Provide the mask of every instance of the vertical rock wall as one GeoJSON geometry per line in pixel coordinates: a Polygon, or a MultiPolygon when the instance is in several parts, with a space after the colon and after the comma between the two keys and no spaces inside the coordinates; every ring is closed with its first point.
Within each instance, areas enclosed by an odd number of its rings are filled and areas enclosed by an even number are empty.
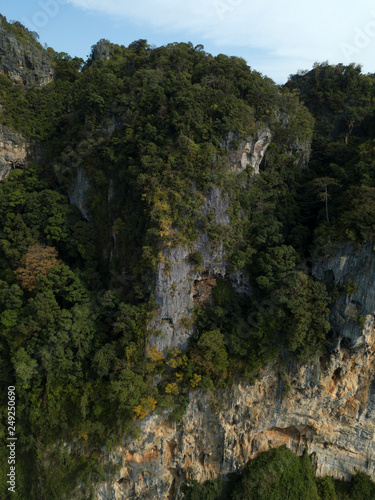
{"type": "MultiPolygon", "coordinates": [[[[151,345],[156,345],[162,352],[168,347],[176,347],[182,350],[186,349],[189,339],[192,334],[191,320],[194,303],[208,300],[216,278],[229,280],[236,292],[251,295],[251,289],[245,274],[239,271],[231,274],[225,256],[222,242],[212,242],[206,233],[200,231],[199,236],[193,246],[180,246],[176,248],[164,249],[164,262],[158,264],[155,292],[155,299],[159,307],[158,316],[151,326],[160,332],[159,336],[154,336],[151,340],[151,345]],[[203,261],[197,266],[189,257],[192,252],[200,252],[203,261]]],[[[259,173],[259,167],[271,139],[271,132],[266,126],[259,130],[255,136],[240,142],[236,149],[232,147],[234,135],[230,133],[221,146],[227,148],[231,169],[238,173],[242,172],[247,166],[253,167],[255,173],[259,173]]],[[[229,199],[219,188],[212,188],[202,208],[202,216],[214,213],[215,223],[225,226],[230,225],[230,219],[228,215],[229,199]]]]}
{"type": "Polygon", "coordinates": [[[29,31],[19,23],[14,24],[24,36],[18,36],[7,28],[4,18],[1,15],[0,20],[0,73],[9,77],[9,79],[18,84],[36,84],[42,86],[52,81],[54,76],[52,63],[48,55],[36,41],[33,41],[29,31]]]}
{"type": "Polygon", "coordinates": [[[0,126],[0,181],[8,177],[13,169],[18,168],[24,168],[27,163],[27,158],[29,147],[27,140],[22,136],[16,133],[10,129],[1,125],[0,126]]]}
{"type": "Polygon", "coordinates": [[[308,365],[300,366],[287,357],[282,380],[277,366],[268,366],[254,384],[241,383],[215,394],[206,393],[199,390],[191,391],[189,404],[180,424],[168,422],[167,414],[151,415],[141,423],[142,437],[138,441],[128,440],[116,451],[123,464],[118,476],[98,486],[96,498],[103,500],[178,499],[181,484],[188,476],[203,481],[241,470],[249,459],[254,458],[271,445],[275,447],[284,444],[300,455],[307,445],[310,453],[315,452],[317,476],[328,474],[338,479],[347,479],[357,470],[362,470],[375,478],[375,330],[374,325],[375,303],[375,256],[371,245],[366,245],[358,252],[350,244],[338,248],[335,257],[317,260],[312,271],[319,278],[333,282],[353,292],[353,281],[359,286],[352,295],[342,295],[333,306],[331,318],[336,340],[332,345],[330,354],[316,359],[308,365]],[[360,323],[352,317],[360,311],[366,321],[360,323]],[[350,307],[355,300],[354,310],[350,307]]]}

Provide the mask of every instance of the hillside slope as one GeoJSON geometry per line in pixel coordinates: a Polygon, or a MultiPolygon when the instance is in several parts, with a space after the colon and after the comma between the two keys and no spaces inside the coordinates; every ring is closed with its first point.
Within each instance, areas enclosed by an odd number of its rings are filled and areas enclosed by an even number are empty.
{"type": "MultiPolygon", "coordinates": [[[[373,239],[375,234],[373,147],[374,135],[374,77],[353,66],[318,65],[305,75],[295,75],[283,89],[250,68],[241,58],[207,54],[202,47],[180,42],[153,49],[142,39],[125,48],[101,39],[86,62],[39,46],[32,33],[1,18],[2,48],[0,148],[0,326],[1,384],[16,387],[19,412],[17,423],[19,461],[16,498],[89,498],[93,490],[97,498],[183,498],[182,487],[187,478],[202,482],[243,470],[247,462],[272,446],[287,445],[295,454],[312,453],[317,475],[349,480],[357,468],[375,478],[373,437],[374,323],[373,239]],[[360,90],[353,101],[353,88],[360,90]]],[[[3,469],[7,470],[6,453],[1,454],[3,469]]]]}

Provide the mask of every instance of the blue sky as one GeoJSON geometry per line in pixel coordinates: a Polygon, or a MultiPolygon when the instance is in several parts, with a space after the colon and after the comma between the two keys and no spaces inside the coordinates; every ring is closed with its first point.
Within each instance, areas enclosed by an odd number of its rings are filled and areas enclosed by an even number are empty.
{"type": "Polygon", "coordinates": [[[375,3],[370,0],[269,0],[149,0],[58,0],[0,0],[0,13],[6,16],[8,20],[18,20],[30,29],[39,33],[41,42],[54,48],[85,59],[90,54],[92,45],[103,37],[115,43],[126,45],[137,39],[145,38],[152,45],[163,45],[171,42],[190,41],[194,44],[203,44],[206,51],[214,55],[221,53],[243,57],[252,68],[270,77],[278,83],[284,83],[290,75],[300,69],[310,69],[315,61],[327,61],[333,64],[354,62],[362,65],[364,72],[375,73],[375,3]]]}

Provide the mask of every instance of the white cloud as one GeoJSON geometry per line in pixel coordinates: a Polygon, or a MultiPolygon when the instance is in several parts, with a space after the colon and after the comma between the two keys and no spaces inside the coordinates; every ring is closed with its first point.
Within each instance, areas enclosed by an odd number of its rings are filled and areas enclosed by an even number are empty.
{"type": "MultiPolygon", "coordinates": [[[[203,43],[207,41],[216,45],[218,49],[235,54],[235,48],[259,49],[268,53],[275,64],[280,67],[279,74],[283,72],[282,67],[286,64],[291,68],[303,67],[309,68],[314,61],[353,62],[363,64],[366,71],[374,71],[371,46],[375,48],[375,6],[372,0],[304,0],[277,0],[178,0],[100,0],[66,0],[71,4],[84,9],[99,11],[111,15],[142,23],[158,33],[171,34],[171,41],[175,41],[177,34],[181,33],[181,40],[185,40],[189,34],[199,36],[203,43]]],[[[287,77],[288,71],[284,72],[287,77]]]]}

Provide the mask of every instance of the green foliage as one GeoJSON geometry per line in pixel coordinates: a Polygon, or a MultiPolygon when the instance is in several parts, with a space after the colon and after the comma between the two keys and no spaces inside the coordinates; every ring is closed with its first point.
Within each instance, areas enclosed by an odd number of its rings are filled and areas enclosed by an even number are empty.
{"type": "Polygon", "coordinates": [[[194,264],[198,266],[201,264],[202,264],[204,258],[201,252],[197,251],[193,251],[195,252],[191,252],[189,256],[189,260],[194,264]]]}
{"type": "Polygon", "coordinates": [[[360,288],[359,285],[354,282],[354,278],[353,277],[349,279],[348,283],[344,286],[342,288],[343,293],[348,296],[351,297],[355,294],[358,289],[360,288]]]}
{"type": "Polygon", "coordinates": [[[80,482],[82,490],[74,496],[88,499],[88,489],[104,475],[100,455],[95,451],[97,444],[111,443],[133,425],[133,409],[150,390],[144,356],[147,316],[153,308],[152,301],[143,306],[129,305],[117,290],[106,290],[97,270],[100,264],[94,242],[96,230],[91,223],[83,221],[66,196],[58,191],[53,173],[40,166],[30,166],[25,172],[14,171],[10,177],[1,183],[0,262],[0,322],[1,384],[6,387],[10,382],[16,386],[18,415],[17,428],[19,455],[27,457],[31,464],[22,461],[17,469],[20,498],[32,498],[38,490],[38,498],[61,498],[80,482]],[[69,453],[64,445],[70,441],[69,453]]]}
{"type": "Polygon", "coordinates": [[[200,373],[209,377],[217,379],[225,378],[227,372],[228,362],[226,349],[223,336],[219,330],[205,331],[200,337],[196,345],[190,352],[190,360],[197,366],[200,373]]]}
{"type": "Polygon", "coordinates": [[[319,479],[315,477],[314,467],[306,449],[300,458],[284,446],[277,448],[272,448],[247,463],[246,467],[240,475],[224,480],[220,478],[214,481],[208,481],[202,484],[192,479],[184,483],[181,489],[186,500],[263,500],[295,500],[299,499],[314,500],[342,500],[357,499],[369,500],[375,497],[375,484],[368,475],[358,472],[352,477],[350,483],[335,481],[328,476],[319,479]]]}
{"type": "Polygon", "coordinates": [[[237,500],[243,499],[278,500],[304,498],[311,500],[319,500],[318,491],[315,483],[314,470],[311,462],[306,450],[302,457],[298,457],[284,446],[263,453],[256,459],[249,462],[246,467],[243,474],[240,486],[232,497],[237,500]]]}
{"type": "Polygon", "coordinates": [[[335,484],[332,478],[328,476],[324,476],[322,479],[317,481],[318,490],[320,498],[323,500],[338,500],[338,496],[337,496],[335,488],[335,484]]]}
{"type": "Polygon", "coordinates": [[[375,96],[374,75],[363,75],[359,66],[353,64],[346,66],[340,64],[333,66],[325,64],[315,65],[312,71],[303,74],[292,76],[287,84],[288,88],[299,91],[301,98],[314,116],[316,123],[312,146],[312,155],[301,186],[301,195],[304,199],[305,211],[304,220],[315,234],[313,245],[322,253],[327,252],[333,241],[351,241],[356,247],[373,240],[374,236],[373,189],[374,185],[373,154],[375,96]],[[317,195],[324,203],[319,206],[312,199],[317,195]]]}
{"type": "Polygon", "coordinates": [[[181,490],[184,495],[184,500],[220,500],[223,496],[224,485],[223,485],[223,480],[219,479],[215,481],[206,481],[203,485],[194,480],[190,480],[183,484],[181,490]]]}
{"type": "MultiPolygon", "coordinates": [[[[316,249],[336,240],[349,240],[358,245],[374,239],[374,160],[373,77],[361,75],[358,67],[321,65],[305,76],[294,77],[284,90],[248,67],[243,59],[221,55],[214,57],[189,43],[175,43],[153,49],[142,39],[126,47],[108,44],[110,57],[104,60],[92,55],[88,62],[48,49],[57,78],[43,88],[16,86],[0,74],[1,123],[40,143],[45,160],[22,171],[16,170],[0,186],[0,323],[1,383],[15,382],[21,410],[18,426],[23,455],[30,458],[32,471],[23,463],[23,491],[37,492],[40,498],[62,498],[78,479],[83,487],[104,477],[98,447],[110,447],[134,427],[134,419],[143,418],[156,408],[173,410],[171,418],[180,419],[191,389],[214,389],[231,381],[233,376],[253,377],[262,366],[278,357],[283,348],[303,362],[324,349],[329,328],[327,289],[307,273],[300,263],[316,249]],[[161,250],[179,245],[192,246],[200,231],[205,231],[214,247],[222,244],[228,262],[248,275],[253,296],[239,296],[225,280],[217,280],[212,302],[195,313],[195,325],[183,317],[179,326],[195,330],[188,352],[147,353],[150,320],[155,307],[152,290],[158,262],[169,272],[161,250]],[[232,131],[235,146],[265,125],[272,130],[272,140],[256,178],[249,168],[238,176],[229,169],[225,139],[232,131]],[[229,226],[217,223],[214,212],[202,216],[202,206],[214,186],[228,196],[229,226]],[[89,222],[68,201],[77,167],[88,181],[85,207],[90,216],[89,222]],[[59,260],[43,259],[43,270],[26,262],[35,249],[55,248],[59,260]],[[299,166],[313,131],[314,119],[298,98],[298,92],[315,117],[312,161],[304,171],[299,166]]],[[[271,451],[249,465],[240,486],[251,498],[319,498],[307,454],[300,459],[282,449],[271,451]]],[[[223,494],[221,482],[213,482],[202,490],[208,499],[223,494]]],[[[36,46],[35,37],[16,24],[5,27],[36,46]]],[[[353,487],[367,495],[372,487],[359,475],[353,487]]],[[[203,263],[203,254],[193,250],[188,259],[199,268],[203,263]]],[[[327,478],[319,486],[319,491],[332,496],[332,485],[327,478]]],[[[191,483],[187,498],[199,498],[198,486],[191,483]]]]}
{"type": "Polygon", "coordinates": [[[361,329],[362,328],[365,326],[367,320],[366,317],[362,316],[358,316],[357,318],[357,322],[361,329]]]}
{"type": "Polygon", "coordinates": [[[19,21],[13,22],[8,22],[5,16],[0,14],[0,21],[1,25],[7,32],[16,37],[17,40],[21,45],[34,47],[40,50],[42,47],[38,41],[39,37],[38,33],[29,30],[23,25],[19,21]]]}
{"type": "Polygon", "coordinates": [[[375,484],[371,479],[369,475],[362,472],[357,472],[352,478],[351,482],[350,493],[352,500],[372,500],[375,496],[375,484]]]}

